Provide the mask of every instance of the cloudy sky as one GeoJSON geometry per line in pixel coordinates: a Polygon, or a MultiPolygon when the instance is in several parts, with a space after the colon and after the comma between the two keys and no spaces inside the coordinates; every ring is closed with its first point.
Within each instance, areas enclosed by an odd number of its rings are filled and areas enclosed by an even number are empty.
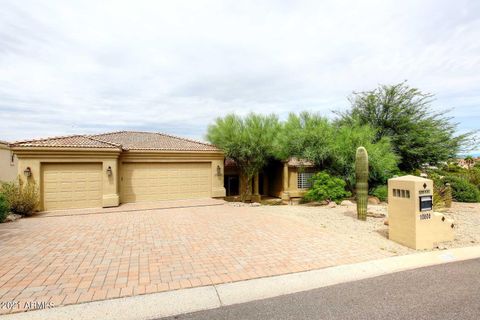
{"type": "Polygon", "coordinates": [[[125,129],[158,131],[202,139],[208,124],[216,117],[232,112],[243,114],[253,111],[264,113],[278,112],[284,118],[289,112],[303,110],[316,111],[332,117],[331,111],[348,108],[347,97],[351,92],[372,89],[379,84],[394,84],[408,79],[409,84],[436,95],[435,109],[456,108],[452,113],[461,131],[480,128],[480,1],[473,0],[439,1],[244,1],[159,1],[0,1],[0,140],[11,140],[77,133],[91,133],[125,129]]]}

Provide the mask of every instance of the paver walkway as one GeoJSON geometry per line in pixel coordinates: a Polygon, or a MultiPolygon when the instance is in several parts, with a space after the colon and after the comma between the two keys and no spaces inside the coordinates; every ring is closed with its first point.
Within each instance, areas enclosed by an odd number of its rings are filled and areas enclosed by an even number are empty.
{"type": "Polygon", "coordinates": [[[394,254],[362,246],[353,238],[328,233],[320,227],[299,220],[263,213],[260,207],[210,206],[157,210],[22,219],[16,222],[0,224],[0,302],[20,302],[20,308],[8,309],[2,307],[1,313],[21,311],[26,302],[49,302],[55,306],[214,284],[302,271],[380,258],[394,254]]]}

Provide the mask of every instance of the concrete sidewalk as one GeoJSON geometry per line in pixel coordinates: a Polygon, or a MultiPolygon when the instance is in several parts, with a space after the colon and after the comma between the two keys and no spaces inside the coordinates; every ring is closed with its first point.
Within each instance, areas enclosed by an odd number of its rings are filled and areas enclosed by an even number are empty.
{"type": "Polygon", "coordinates": [[[3,319],[151,319],[210,309],[288,294],[344,283],[417,268],[436,265],[451,262],[480,258],[480,246],[440,251],[416,253],[410,255],[394,257],[298,273],[202,287],[109,300],[67,306],[63,307],[5,315],[3,319]]]}

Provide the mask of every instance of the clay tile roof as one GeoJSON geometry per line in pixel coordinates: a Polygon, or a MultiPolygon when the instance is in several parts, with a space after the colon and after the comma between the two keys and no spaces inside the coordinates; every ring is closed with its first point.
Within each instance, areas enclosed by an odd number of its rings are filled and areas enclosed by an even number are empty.
{"type": "Polygon", "coordinates": [[[124,131],[92,135],[77,135],[57,137],[42,139],[16,142],[11,146],[18,147],[41,147],[64,148],[108,148],[128,150],[161,150],[184,151],[220,151],[216,147],[210,144],[160,133],[124,131]]]}
{"type": "Polygon", "coordinates": [[[129,131],[121,131],[95,135],[89,136],[97,139],[121,145],[124,150],[161,150],[184,151],[219,151],[219,149],[210,144],[188,139],[178,137],[161,133],[129,131]]]}
{"type": "Polygon", "coordinates": [[[11,146],[16,147],[43,147],[76,148],[113,148],[117,149],[120,147],[118,145],[81,135],[74,135],[70,136],[55,137],[35,140],[33,140],[16,142],[11,146]]]}

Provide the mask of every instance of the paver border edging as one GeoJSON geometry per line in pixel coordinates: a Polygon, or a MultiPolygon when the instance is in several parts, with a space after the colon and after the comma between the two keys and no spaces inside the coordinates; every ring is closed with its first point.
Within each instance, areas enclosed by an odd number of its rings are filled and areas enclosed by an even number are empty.
{"type": "Polygon", "coordinates": [[[223,306],[263,299],[359,280],[424,267],[472,259],[480,258],[480,246],[475,246],[441,251],[421,252],[408,255],[392,257],[376,260],[309,271],[222,284],[150,294],[71,305],[56,308],[5,315],[1,318],[7,320],[48,319],[113,319],[117,320],[144,319],[152,319],[217,308],[223,306]]]}

